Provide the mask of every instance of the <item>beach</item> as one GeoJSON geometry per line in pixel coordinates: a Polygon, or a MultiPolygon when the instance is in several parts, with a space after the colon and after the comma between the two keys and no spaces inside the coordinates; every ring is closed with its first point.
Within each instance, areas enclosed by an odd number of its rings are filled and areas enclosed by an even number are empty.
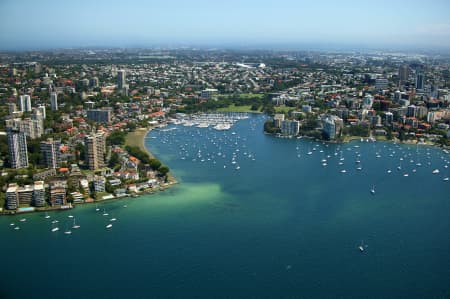
{"type": "Polygon", "coordinates": [[[138,128],[134,131],[128,133],[125,140],[125,144],[131,146],[135,146],[139,147],[142,151],[144,151],[152,158],[154,157],[152,153],[146,148],[144,144],[145,138],[147,134],[152,128],[138,128]]]}
{"type": "MultiPolygon", "coordinates": [[[[138,128],[134,131],[128,133],[125,140],[125,145],[135,146],[139,147],[142,151],[146,152],[150,157],[151,158],[155,158],[155,157],[145,146],[145,137],[147,136],[148,132],[152,130],[154,128],[138,128]]],[[[163,186],[162,188],[164,189],[173,184],[174,184],[178,183],[177,179],[173,176],[173,174],[169,172],[167,176],[167,185],[163,186]]],[[[164,164],[162,160],[161,162],[164,164]]]]}

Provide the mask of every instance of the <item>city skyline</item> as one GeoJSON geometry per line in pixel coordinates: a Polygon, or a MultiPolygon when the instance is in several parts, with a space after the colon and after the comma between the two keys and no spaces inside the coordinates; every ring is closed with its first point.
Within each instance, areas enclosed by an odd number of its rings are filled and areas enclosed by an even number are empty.
{"type": "Polygon", "coordinates": [[[176,1],[160,3],[136,0],[124,2],[103,0],[92,3],[83,0],[75,3],[62,3],[52,0],[36,2],[27,0],[19,2],[6,0],[0,4],[0,50],[27,50],[74,47],[125,47],[180,46],[186,45],[199,46],[271,48],[343,47],[412,49],[450,49],[450,3],[441,0],[431,1],[397,1],[393,3],[386,1],[367,3],[354,3],[354,1],[342,1],[338,3],[328,0],[315,3],[286,0],[281,2],[265,1],[243,3],[236,1],[214,3],[198,0],[187,3],[176,1]]]}

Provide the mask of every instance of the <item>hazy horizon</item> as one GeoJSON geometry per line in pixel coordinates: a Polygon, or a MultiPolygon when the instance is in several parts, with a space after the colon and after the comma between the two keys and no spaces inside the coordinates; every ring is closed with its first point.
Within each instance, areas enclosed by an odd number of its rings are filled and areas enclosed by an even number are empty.
{"type": "Polygon", "coordinates": [[[100,0],[93,3],[83,0],[68,3],[54,0],[45,0],[37,2],[29,0],[17,1],[5,0],[0,3],[0,50],[35,50],[60,48],[186,46],[244,48],[332,48],[354,49],[383,48],[393,49],[446,50],[450,49],[450,2],[442,0],[429,1],[401,0],[394,3],[384,0],[368,3],[363,3],[346,0],[336,3],[330,0],[324,0],[311,3],[303,1],[285,0],[275,3],[271,1],[249,1],[244,3],[234,0],[217,3],[213,3],[203,0],[196,0],[186,3],[179,0],[165,3],[139,0],[123,1],[112,1],[100,0]]]}

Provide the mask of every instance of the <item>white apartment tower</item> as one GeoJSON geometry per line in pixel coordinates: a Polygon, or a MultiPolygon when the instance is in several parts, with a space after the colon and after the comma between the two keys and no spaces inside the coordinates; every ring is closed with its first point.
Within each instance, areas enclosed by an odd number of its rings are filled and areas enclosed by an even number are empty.
{"type": "Polygon", "coordinates": [[[31,106],[31,99],[30,95],[21,95],[19,98],[19,105],[20,111],[25,112],[30,112],[32,111],[31,106]]]}
{"type": "Polygon", "coordinates": [[[26,137],[24,133],[12,128],[8,128],[7,133],[8,145],[10,160],[11,168],[28,168],[28,159],[27,144],[26,137]]]}

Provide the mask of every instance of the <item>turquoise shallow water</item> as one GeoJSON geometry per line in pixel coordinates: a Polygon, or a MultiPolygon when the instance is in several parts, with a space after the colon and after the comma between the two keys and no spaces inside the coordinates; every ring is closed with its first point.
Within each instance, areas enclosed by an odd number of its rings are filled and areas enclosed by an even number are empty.
{"type": "MultiPolygon", "coordinates": [[[[19,217],[0,217],[1,247],[0,298],[445,298],[450,297],[450,192],[450,182],[442,179],[450,174],[447,166],[450,156],[439,149],[381,143],[354,142],[346,145],[329,145],[309,140],[278,139],[261,133],[263,116],[253,116],[225,132],[189,127],[179,127],[153,131],[146,137],[146,145],[163,161],[167,163],[180,181],[179,185],[159,194],[133,199],[116,201],[99,205],[111,215],[102,216],[93,205],[79,206],[72,213],[82,227],[69,236],[50,232],[51,225],[42,214],[26,214],[27,222],[19,222],[19,217]],[[109,231],[104,228],[112,214],[117,220],[109,231]],[[357,248],[362,240],[366,246],[362,254],[357,248]],[[10,222],[19,223],[20,231],[12,229],[10,222]],[[373,185],[376,191],[375,196],[369,192],[373,185]],[[439,169],[439,174],[432,174],[433,169],[439,169]],[[327,166],[322,166],[322,159],[326,160],[327,166]]],[[[62,231],[69,222],[68,213],[55,213],[51,219],[59,219],[62,231]]]]}

